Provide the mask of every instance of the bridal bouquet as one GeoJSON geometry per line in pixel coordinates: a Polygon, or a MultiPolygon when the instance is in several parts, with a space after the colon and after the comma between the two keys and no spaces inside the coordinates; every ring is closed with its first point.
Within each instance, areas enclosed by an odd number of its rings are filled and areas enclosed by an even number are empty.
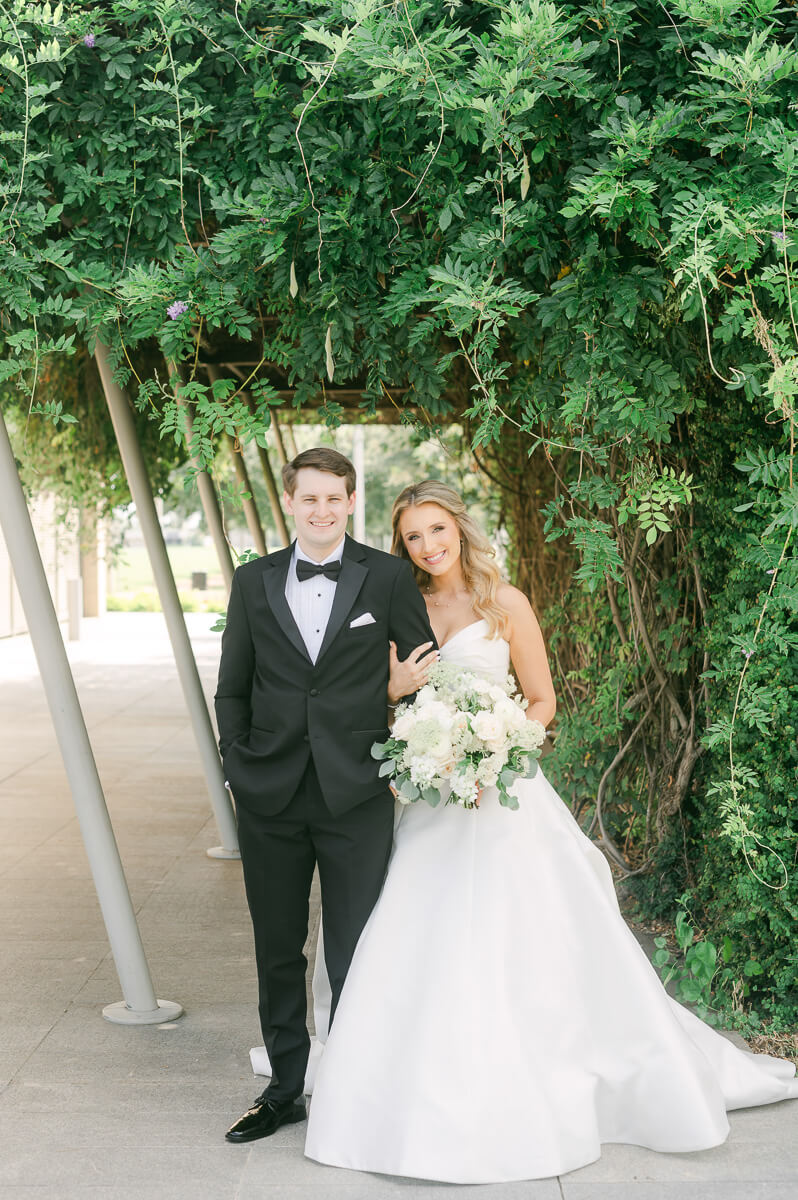
{"type": "Polygon", "coordinates": [[[384,743],[374,743],[370,754],[382,762],[380,776],[391,776],[401,804],[423,799],[434,807],[440,802],[443,790],[449,789],[447,803],[457,803],[468,809],[475,807],[480,787],[497,786],[501,804],[513,810],[519,807],[518,800],[508,790],[519,777],[533,777],[546,733],[542,723],[525,718],[526,700],[515,693],[511,677],[500,685],[449,664],[439,663],[431,668],[428,683],[418,692],[414,703],[398,705],[390,738],[384,743]]]}

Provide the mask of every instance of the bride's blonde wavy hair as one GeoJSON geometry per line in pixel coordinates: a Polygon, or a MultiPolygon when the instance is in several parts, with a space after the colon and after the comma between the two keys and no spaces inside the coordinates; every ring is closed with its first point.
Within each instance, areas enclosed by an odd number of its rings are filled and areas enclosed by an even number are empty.
{"type": "Polygon", "coordinates": [[[392,553],[410,561],[419,589],[428,588],[431,576],[413,562],[404,544],[399,529],[400,518],[409,507],[432,503],[437,504],[452,516],[459,531],[461,546],[460,560],[465,584],[474,597],[473,610],[488,623],[489,637],[504,636],[508,626],[508,615],[496,600],[497,589],[502,580],[495,558],[495,551],[486,536],[468,512],[461,496],[452,488],[438,480],[428,479],[405,488],[395,500],[392,511],[392,553]]]}

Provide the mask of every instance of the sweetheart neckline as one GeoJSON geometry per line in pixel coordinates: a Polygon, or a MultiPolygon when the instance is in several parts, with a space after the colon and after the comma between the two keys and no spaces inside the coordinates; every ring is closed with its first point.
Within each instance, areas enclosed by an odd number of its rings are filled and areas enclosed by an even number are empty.
{"type": "Polygon", "coordinates": [[[439,645],[439,650],[441,651],[463,632],[477,625],[485,623],[485,618],[480,618],[475,621],[473,621],[462,627],[453,634],[448,637],[445,642],[439,645]]]}

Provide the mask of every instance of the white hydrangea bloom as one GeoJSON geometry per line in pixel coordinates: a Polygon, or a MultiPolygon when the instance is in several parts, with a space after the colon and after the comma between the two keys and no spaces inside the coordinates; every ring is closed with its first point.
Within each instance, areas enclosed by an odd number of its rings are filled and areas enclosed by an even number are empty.
{"type": "Polygon", "coordinates": [[[452,793],[464,801],[471,802],[475,801],[477,790],[477,783],[476,772],[472,767],[468,767],[463,771],[459,771],[451,777],[451,783],[452,793]]]}
{"type": "Polygon", "coordinates": [[[500,754],[493,754],[485,757],[477,767],[476,776],[478,784],[483,787],[491,787],[496,785],[500,772],[505,764],[504,756],[500,754]]]}
{"type": "Polygon", "coordinates": [[[410,769],[410,775],[411,781],[421,788],[428,787],[432,785],[438,773],[438,765],[431,757],[425,756],[420,756],[413,759],[410,769]]]}
{"type": "Polygon", "coordinates": [[[523,727],[520,728],[516,736],[516,742],[523,747],[532,750],[538,750],[542,745],[546,736],[546,731],[543,725],[538,720],[527,720],[525,717],[523,727]]]}
{"type": "Polygon", "coordinates": [[[409,752],[413,760],[417,757],[426,757],[438,764],[445,763],[452,755],[452,745],[447,729],[443,728],[437,721],[430,719],[422,719],[417,721],[407,738],[409,752]]]}

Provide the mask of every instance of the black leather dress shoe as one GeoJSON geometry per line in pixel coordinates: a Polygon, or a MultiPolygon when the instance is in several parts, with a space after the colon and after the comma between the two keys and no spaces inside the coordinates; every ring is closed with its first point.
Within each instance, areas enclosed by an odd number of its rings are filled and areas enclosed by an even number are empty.
{"type": "Polygon", "coordinates": [[[248,1111],[232,1125],[225,1135],[226,1140],[235,1143],[244,1143],[269,1136],[282,1126],[306,1120],[306,1106],[303,1098],[282,1102],[269,1098],[267,1093],[263,1093],[248,1111]]]}

